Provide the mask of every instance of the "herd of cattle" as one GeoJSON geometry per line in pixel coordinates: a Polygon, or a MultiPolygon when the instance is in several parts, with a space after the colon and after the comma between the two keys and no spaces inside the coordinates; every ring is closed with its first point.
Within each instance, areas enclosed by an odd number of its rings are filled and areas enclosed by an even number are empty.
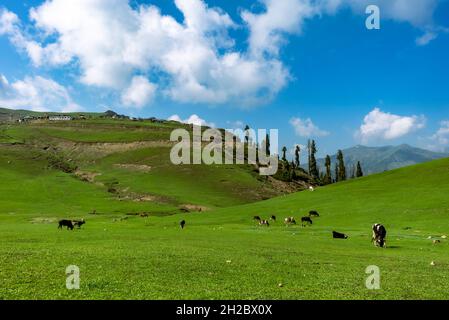
{"type": "MultiPolygon", "coordinates": [[[[386,247],[386,236],[387,232],[385,228],[382,224],[374,224],[372,228],[372,238],[371,240],[374,245],[380,247],[386,247]]],[[[59,225],[58,228],[61,229],[66,226],[67,230],[73,230],[76,226],[79,230],[82,225],[86,223],[84,219],[78,220],[68,220],[64,219],[59,221],[59,225]]],[[[303,227],[314,224],[313,223],[312,217],[320,217],[319,213],[314,210],[310,211],[308,216],[301,217],[301,222],[303,227]]],[[[270,225],[269,220],[272,222],[276,222],[276,215],[271,215],[270,219],[262,219],[260,216],[254,216],[253,220],[257,222],[260,226],[264,226],[269,227],[270,225]]],[[[348,239],[348,236],[346,234],[334,231],[332,233],[334,239],[348,239]]],[[[285,226],[296,225],[296,221],[294,217],[288,217],[284,219],[285,226]]],[[[185,228],[186,222],[184,219],[180,223],[181,230],[185,228]]]]}
{"type": "MultiPolygon", "coordinates": [[[[386,247],[386,235],[387,233],[385,227],[381,224],[374,224],[372,228],[372,237],[371,241],[375,246],[382,247],[386,247]]],[[[320,217],[319,213],[314,210],[309,211],[309,215],[301,217],[301,223],[303,227],[314,224],[313,223],[312,217],[320,217]]],[[[269,220],[263,219],[259,216],[254,216],[253,218],[260,226],[264,226],[269,227],[270,225],[269,220]]],[[[348,235],[333,230],[332,235],[334,239],[348,239],[348,235]]],[[[296,221],[294,217],[288,217],[284,219],[285,226],[296,225],[296,221]]],[[[270,221],[276,222],[276,217],[277,216],[273,215],[270,217],[270,221]]]]}

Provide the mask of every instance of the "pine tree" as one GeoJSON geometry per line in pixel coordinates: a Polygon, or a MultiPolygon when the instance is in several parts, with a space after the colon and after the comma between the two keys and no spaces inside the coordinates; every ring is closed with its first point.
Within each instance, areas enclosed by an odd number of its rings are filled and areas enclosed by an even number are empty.
{"type": "Polygon", "coordinates": [[[314,140],[312,140],[310,150],[310,175],[316,179],[319,179],[319,172],[317,166],[316,158],[315,155],[317,151],[316,146],[316,144],[314,140]]]}
{"type": "Polygon", "coordinates": [[[325,159],[326,175],[325,173],[324,180],[324,184],[331,184],[332,182],[331,165],[331,159],[329,155],[327,155],[325,159]]]}
{"type": "Polygon", "coordinates": [[[282,150],[283,154],[282,159],[283,161],[287,161],[286,156],[287,148],[284,146],[282,150]]]}
{"type": "Polygon", "coordinates": [[[296,168],[299,168],[300,166],[300,152],[301,150],[299,145],[296,145],[295,152],[295,164],[296,168]]]}
{"type": "Polygon", "coordinates": [[[357,178],[362,177],[364,176],[361,165],[360,161],[358,161],[357,164],[356,176],[357,178]]]}
{"type": "Polygon", "coordinates": [[[245,139],[247,145],[249,142],[249,133],[250,127],[247,125],[246,125],[244,130],[245,134],[245,139]]]}
{"type": "Polygon", "coordinates": [[[266,134],[265,145],[266,151],[266,155],[269,156],[271,155],[270,150],[270,138],[268,134],[266,134]]]}
{"type": "Polygon", "coordinates": [[[339,173],[338,177],[338,181],[344,181],[347,179],[345,163],[344,162],[344,158],[343,154],[341,150],[338,150],[337,156],[338,164],[338,173],[339,173]]]}
{"type": "Polygon", "coordinates": [[[308,140],[308,147],[307,145],[308,153],[308,172],[310,176],[311,174],[311,142],[312,141],[308,140]]]}
{"type": "Polygon", "coordinates": [[[339,182],[340,181],[339,179],[340,177],[338,164],[337,162],[335,165],[335,182],[339,182]]]}

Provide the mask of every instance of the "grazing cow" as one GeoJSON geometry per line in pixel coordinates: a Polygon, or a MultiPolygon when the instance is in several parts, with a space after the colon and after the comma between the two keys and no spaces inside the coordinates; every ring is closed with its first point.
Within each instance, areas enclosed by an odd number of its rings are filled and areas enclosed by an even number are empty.
{"type": "Polygon", "coordinates": [[[272,215],[270,219],[275,222],[276,222],[276,216],[274,215],[272,215]]]}
{"type": "Polygon", "coordinates": [[[308,224],[311,225],[313,224],[312,219],[308,216],[306,217],[302,217],[301,220],[303,226],[305,226],[306,223],[310,223],[308,224]]]}
{"type": "Polygon", "coordinates": [[[72,221],[74,227],[78,227],[76,228],[80,229],[82,225],[86,223],[84,219],[80,219],[82,220],[76,220],[72,221]]]}
{"type": "Polygon", "coordinates": [[[295,224],[296,226],[296,222],[294,218],[292,217],[288,217],[284,219],[284,223],[287,225],[295,224]]]}
{"type": "Polygon", "coordinates": [[[63,226],[67,227],[67,230],[73,230],[74,228],[73,222],[70,220],[62,219],[64,220],[60,220],[59,223],[58,229],[62,229],[63,226]]]}
{"type": "Polygon", "coordinates": [[[372,243],[373,241],[375,246],[384,247],[386,246],[386,236],[387,232],[385,228],[382,224],[374,224],[372,228],[373,232],[372,239],[372,243]]]}
{"type": "Polygon", "coordinates": [[[309,191],[313,191],[311,192],[315,191],[315,190],[313,186],[309,186],[309,191]]]}
{"type": "Polygon", "coordinates": [[[342,233],[341,233],[334,231],[333,232],[333,238],[336,239],[348,239],[348,236],[342,233]]]}
{"type": "Polygon", "coordinates": [[[437,239],[435,240],[433,240],[433,244],[435,245],[441,243],[441,241],[437,239]]]}
{"type": "Polygon", "coordinates": [[[181,229],[184,229],[186,222],[187,221],[183,220],[180,222],[180,225],[181,229]]]}
{"type": "Polygon", "coordinates": [[[269,227],[269,223],[268,220],[261,220],[259,223],[260,226],[265,226],[269,227]]]}
{"type": "Polygon", "coordinates": [[[254,215],[253,220],[260,221],[261,220],[260,216],[255,216],[254,215]]]}
{"type": "Polygon", "coordinates": [[[309,212],[309,217],[318,217],[320,216],[318,212],[314,210],[310,211],[309,212]]]}

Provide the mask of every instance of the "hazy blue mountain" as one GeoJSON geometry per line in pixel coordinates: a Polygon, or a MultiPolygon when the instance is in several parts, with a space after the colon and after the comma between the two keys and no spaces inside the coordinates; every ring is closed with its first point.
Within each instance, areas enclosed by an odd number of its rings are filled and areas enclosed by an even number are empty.
{"type": "MultiPolygon", "coordinates": [[[[449,157],[449,153],[440,153],[409,146],[411,145],[404,144],[397,146],[373,147],[362,146],[360,145],[347,149],[341,151],[343,151],[348,177],[351,175],[354,166],[360,161],[365,175],[386,171],[424,162],[446,157],[449,157]]],[[[325,170],[324,165],[324,159],[319,159],[317,160],[320,172],[325,170]]],[[[336,160],[336,155],[331,156],[332,164],[332,174],[334,171],[336,160]]]]}

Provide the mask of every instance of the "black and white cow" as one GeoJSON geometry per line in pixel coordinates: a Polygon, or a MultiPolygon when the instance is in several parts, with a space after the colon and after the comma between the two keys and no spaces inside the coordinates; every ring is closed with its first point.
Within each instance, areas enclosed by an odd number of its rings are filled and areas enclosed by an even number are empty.
{"type": "Polygon", "coordinates": [[[184,229],[186,222],[187,221],[183,220],[180,222],[180,225],[181,229],[184,229]]]}
{"type": "Polygon", "coordinates": [[[387,232],[384,226],[381,224],[375,223],[372,228],[373,232],[372,237],[372,242],[373,242],[375,246],[384,247],[386,247],[386,236],[387,232]]]}

